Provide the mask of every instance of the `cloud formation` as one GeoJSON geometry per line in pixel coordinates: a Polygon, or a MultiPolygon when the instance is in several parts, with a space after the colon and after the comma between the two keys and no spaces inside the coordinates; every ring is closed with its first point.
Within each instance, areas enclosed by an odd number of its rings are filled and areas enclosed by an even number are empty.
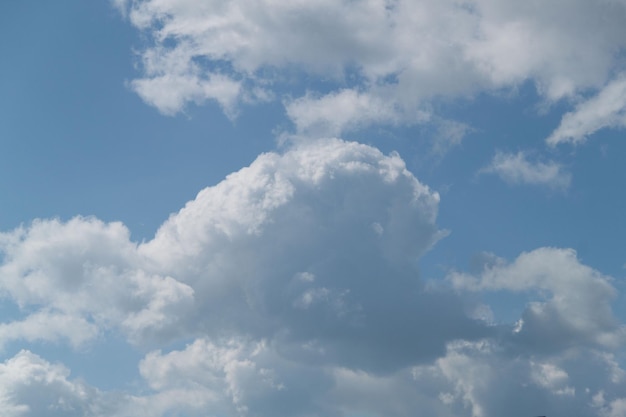
{"type": "Polygon", "coordinates": [[[520,152],[513,154],[501,152],[497,152],[492,161],[488,166],[480,170],[481,173],[492,173],[497,175],[506,182],[514,185],[521,184],[538,185],[545,186],[556,189],[564,189],[568,188],[571,182],[571,174],[566,171],[561,165],[553,161],[546,162],[536,161],[530,161],[528,154],[524,152],[520,152]]]}
{"type": "Polygon", "coordinates": [[[522,253],[511,265],[499,260],[493,265],[488,265],[478,277],[465,274],[453,273],[449,277],[455,288],[476,291],[486,290],[491,291],[534,292],[542,294],[543,301],[534,301],[528,305],[515,330],[515,336],[524,342],[550,349],[556,345],[561,348],[569,346],[581,346],[590,344],[614,348],[623,346],[626,341],[626,328],[613,316],[611,304],[616,294],[616,289],[612,286],[610,278],[579,262],[574,251],[570,249],[541,248],[527,253],[522,253]]]}
{"type": "MultiPolygon", "coordinates": [[[[0,234],[0,247],[5,258],[0,267],[0,289],[24,311],[35,311],[23,320],[0,327],[8,338],[34,339],[32,328],[44,328],[47,316],[52,314],[81,325],[47,329],[36,337],[55,340],[63,335],[77,345],[95,337],[100,329],[119,329],[137,344],[148,338],[174,338],[177,331],[228,331],[230,327],[254,334],[289,330],[290,337],[312,339],[351,329],[366,338],[358,326],[372,320],[366,309],[382,310],[381,291],[418,292],[416,262],[443,234],[435,225],[439,197],[411,175],[398,155],[385,156],[374,148],[333,139],[300,146],[281,155],[274,153],[262,154],[251,166],[233,174],[218,185],[206,189],[163,224],[152,240],[139,245],[129,240],[129,231],[120,223],[104,223],[96,219],[78,217],[64,223],[58,220],[39,220],[11,232],[0,234]]],[[[408,299],[402,308],[419,309],[408,299]]]]}
{"type": "MultiPolygon", "coordinates": [[[[215,99],[230,113],[237,103],[264,100],[279,91],[291,93],[286,79],[295,71],[332,80],[330,86],[285,100],[287,112],[300,133],[327,127],[326,135],[375,123],[410,124],[428,121],[431,100],[472,96],[476,93],[513,89],[526,82],[532,82],[541,98],[549,103],[605,89],[601,95],[606,96],[620,84],[620,78],[612,75],[619,64],[619,53],[626,45],[626,6],[622,1],[590,0],[531,2],[476,0],[466,2],[422,0],[317,1],[313,2],[281,1],[216,0],[199,3],[182,0],[131,0],[116,3],[126,11],[132,24],[151,37],[152,43],[142,50],[143,73],[131,84],[144,100],[168,115],[181,111],[187,103],[215,99]]],[[[611,125],[603,114],[583,111],[586,126],[611,125]]],[[[571,116],[566,116],[551,142],[570,135],[571,116]]]]}
{"type": "Polygon", "coordinates": [[[26,350],[22,350],[13,357],[0,364],[0,405],[3,415],[9,417],[38,416],[74,416],[78,417],[106,415],[115,408],[108,405],[104,394],[82,382],[69,379],[70,371],[61,364],[53,364],[26,350]]]}
{"type": "Polygon", "coordinates": [[[79,217],[66,221],[42,220],[0,235],[0,288],[4,298],[18,305],[21,316],[0,325],[3,341],[52,342],[80,348],[113,330],[125,336],[129,343],[149,351],[137,366],[147,389],[140,392],[108,393],[69,377],[69,370],[24,350],[0,365],[0,401],[9,416],[77,415],[118,417],[183,415],[286,416],[370,415],[408,417],[418,408],[438,417],[502,415],[504,404],[517,404],[513,416],[580,409],[600,417],[618,415],[623,405],[624,373],[614,355],[624,347],[624,330],[610,308],[616,292],[609,278],[581,263],[570,249],[542,248],[522,255],[510,264],[500,259],[477,276],[458,272],[448,277],[454,291],[422,284],[416,262],[445,234],[435,225],[440,196],[414,178],[397,154],[385,155],[370,146],[333,139],[296,144],[282,152],[262,154],[250,165],[202,191],[163,224],[151,241],[133,243],[124,225],[79,217]],[[473,295],[491,291],[524,292],[532,298],[517,324],[472,318],[479,305],[473,295]],[[153,348],[188,341],[185,347],[163,351],[153,348]]]}
{"type": "Polygon", "coordinates": [[[547,139],[547,143],[552,146],[564,143],[581,144],[591,135],[602,128],[626,128],[626,75],[621,74],[605,86],[597,95],[586,100],[579,104],[575,110],[564,115],[559,126],[547,139]]]}

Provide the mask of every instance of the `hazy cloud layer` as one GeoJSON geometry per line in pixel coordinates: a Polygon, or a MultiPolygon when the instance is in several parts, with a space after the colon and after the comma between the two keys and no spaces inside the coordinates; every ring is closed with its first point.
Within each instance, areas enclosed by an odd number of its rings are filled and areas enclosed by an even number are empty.
{"type": "Polygon", "coordinates": [[[142,51],[143,73],[131,85],[145,101],[167,114],[181,112],[187,102],[217,101],[232,115],[237,103],[263,101],[289,86],[284,81],[293,71],[331,78],[336,86],[329,91],[314,91],[285,101],[287,113],[301,133],[318,133],[323,127],[328,135],[374,123],[409,124],[428,121],[429,101],[438,98],[469,97],[477,92],[513,89],[527,81],[534,83],[540,96],[548,103],[563,99],[577,100],[591,91],[600,91],[598,98],[563,119],[562,125],[550,138],[551,143],[566,141],[576,142],[600,127],[622,125],[623,103],[608,103],[605,111],[588,111],[595,101],[609,102],[623,83],[622,77],[611,78],[620,64],[620,52],[626,45],[626,4],[620,1],[590,0],[528,2],[481,0],[462,2],[446,0],[295,1],[212,0],[199,3],[182,0],[130,0],[117,2],[135,27],[150,35],[153,42],[142,51]]]}

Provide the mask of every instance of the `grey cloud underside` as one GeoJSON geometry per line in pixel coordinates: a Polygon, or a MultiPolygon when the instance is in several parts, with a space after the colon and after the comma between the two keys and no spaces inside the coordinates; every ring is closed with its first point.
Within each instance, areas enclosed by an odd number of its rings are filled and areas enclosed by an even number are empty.
{"type": "Polygon", "coordinates": [[[445,234],[435,226],[440,197],[407,171],[401,157],[359,144],[330,139],[297,145],[281,153],[267,153],[213,187],[206,188],[163,224],[152,240],[137,245],[122,224],[77,217],[69,221],[41,220],[0,236],[3,261],[0,267],[0,287],[5,298],[19,305],[23,318],[0,325],[3,343],[48,341],[83,349],[111,330],[124,335],[130,343],[143,349],[191,339],[185,349],[149,352],[138,366],[149,391],[140,394],[103,392],[71,377],[67,369],[24,350],[0,366],[0,404],[9,416],[79,415],[84,416],[346,416],[361,413],[378,416],[413,416],[417,408],[436,416],[490,416],[502,412],[505,403],[521,404],[513,416],[527,415],[532,401],[547,410],[573,410],[574,403],[588,415],[617,417],[623,406],[624,374],[614,356],[623,347],[623,327],[612,314],[611,303],[616,291],[608,278],[579,262],[572,250],[544,248],[522,255],[509,265],[499,259],[477,276],[460,273],[449,275],[450,289],[423,285],[417,270],[418,259],[445,234]],[[489,291],[551,293],[548,299],[530,303],[519,324],[497,324],[470,318],[477,305],[467,294],[489,291]]]}
{"type": "Polygon", "coordinates": [[[312,91],[285,100],[286,111],[301,135],[338,134],[345,129],[357,129],[374,123],[409,124],[439,121],[432,114],[429,102],[442,98],[470,97],[476,93],[512,90],[529,80],[534,84],[540,97],[549,104],[563,99],[580,104],[579,109],[565,116],[561,125],[548,139],[551,144],[566,142],[577,143],[600,128],[623,126],[624,103],[615,93],[623,88],[623,51],[626,46],[626,4],[621,1],[599,0],[547,1],[477,0],[462,2],[450,0],[394,0],[288,2],[284,1],[214,0],[200,3],[181,0],[132,0],[124,2],[130,23],[152,37],[153,43],[142,51],[143,72],[131,85],[141,97],[164,113],[173,114],[184,109],[186,103],[217,100],[230,116],[235,116],[240,104],[280,99],[275,93],[290,88],[283,80],[293,71],[336,80],[336,87],[329,91],[312,91]],[[603,112],[585,110],[599,101],[603,102],[603,112]]]}

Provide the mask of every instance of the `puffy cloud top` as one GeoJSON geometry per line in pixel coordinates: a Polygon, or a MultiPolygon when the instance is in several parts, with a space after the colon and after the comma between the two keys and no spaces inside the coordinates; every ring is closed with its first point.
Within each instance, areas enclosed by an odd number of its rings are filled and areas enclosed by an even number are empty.
{"type": "MultiPolygon", "coordinates": [[[[421,299],[416,264],[420,256],[445,234],[435,226],[439,197],[410,174],[398,154],[387,156],[368,146],[331,139],[297,146],[282,154],[264,153],[248,167],[227,177],[221,184],[207,188],[161,226],[153,240],[140,244],[130,242],[128,230],[120,223],[104,223],[96,219],[78,217],[64,223],[58,220],[38,220],[28,226],[0,235],[0,247],[5,257],[0,267],[0,289],[26,313],[24,319],[0,325],[5,340],[68,340],[77,347],[94,339],[102,330],[120,329],[134,344],[199,334],[230,334],[283,339],[304,343],[333,339],[337,332],[345,333],[346,340],[333,348],[336,353],[315,360],[341,361],[356,342],[365,355],[356,361],[380,354],[384,346],[363,343],[371,338],[372,329],[390,333],[387,343],[411,326],[424,326],[423,313],[431,301],[421,299]],[[385,311],[390,298],[397,299],[397,310],[385,311]],[[51,326],[52,322],[67,324],[51,326]]],[[[390,362],[415,359],[424,354],[431,355],[444,348],[446,338],[467,320],[460,309],[439,339],[418,343],[390,362]]]]}
{"type": "Polygon", "coordinates": [[[477,276],[457,272],[449,277],[457,293],[421,283],[416,262],[444,233],[435,226],[440,197],[408,172],[401,157],[360,144],[328,139],[296,144],[280,153],[267,153],[213,187],[206,188],[163,224],[152,240],[136,244],[123,224],[78,217],[68,221],[42,220],[0,235],[0,289],[4,298],[18,304],[19,316],[0,325],[1,341],[54,342],[80,348],[109,332],[119,332],[133,345],[143,349],[189,342],[179,349],[149,351],[138,365],[147,390],[136,393],[103,392],[71,377],[68,369],[24,350],[0,364],[0,406],[9,417],[67,415],[124,417],[182,415],[265,416],[345,416],[359,414],[407,417],[418,408],[431,415],[484,417],[504,414],[503,403],[515,405],[514,417],[540,413],[530,405],[552,412],[582,410],[588,415],[617,417],[624,406],[625,375],[615,354],[624,343],[624,329],[612,313],[611,303],[616,291],[609,278],[581,263],[572,250],[543,248],[523,254],[511,264],[499,259],[477,276]],[[539,293],[545,299],[529,303],[517,324],[470,318],[479,305],[467,294],[489,291],[539,293]]]}

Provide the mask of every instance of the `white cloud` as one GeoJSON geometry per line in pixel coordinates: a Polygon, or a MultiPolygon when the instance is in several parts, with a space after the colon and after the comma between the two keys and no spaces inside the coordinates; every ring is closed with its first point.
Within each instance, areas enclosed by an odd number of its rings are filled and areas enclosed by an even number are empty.
{"type": "Polygon", "coordinates": [[[497,152],[489,166],[482,169],[480,173],[492,173],[496,174],[505,181],[511,184],[525,184],[546,186],[551,188],[564,189],[569,187],[571,180],[571,174],[566,171],[561,165],[553,161],[545,162],[537,161],[533,162],[528,159],[528,155],[522,151],[515,154],[497,152]]]}
{"type": "Polygon", "coordinates": [[[197,102],[210,98],[217,99],[225,108],[232,108],[246,93],[257,89],[290,88],[282,79],[293,70],[332,80],[336,87],[287,101],[287,111],[301,131],[324,124],[333,134],[342,129],[355,129],[374,123],[411,123],[428,121],[428,101],[442,97],[468,97],[477,92],[514,88],[527,81],[533,81],[540,95],[548,102],[575,97],[582,92],[601,88],[609,79],[619,59],[617,51],[626,47],[626,5],[621,2],[588,0],[531,2],[480,0],[459,3],[453,0],[370,0],[361,2],[318,0],[313,2],[264,0],[260,1],[243,0],[194,2],[183,0],[137,0],[128,2],[126,9],[133,25],[152,36],[153,44],[142,51],[144,73],[133,84],[147,102],[170,114],[182,110],[187,102],[197,102]],[[205,89],[204,82],[222,76],[205,89]]]}
{"type": "Polygon", "coordinates": [[[621,74],[609,83],[595,96],[581,103],[576,110],[564,115],[559,126],[547,139],[548,144],[554,146],[563,143],[579,144],[585,141],[590,135],[603,128],[621,128],[626,127],[626,75],[621,74]]]}
{"type": "Polygon", "coordinates": [[[122,224],[77,217],[65,223],[55,220],[40,220],[27,227],[0,234],[0,247],[4,255],[0,270],[0,289],[21,308],[24,318],[0,326],[9,338],[28,340],[70,341],[77,345],[86,343],[106,329],[121,330],[132,343],[149,343],[202,334],[215,335],[249,335],[279,340],[288,354],[323,363],[347,361],[379,371],[433,356],[442,351],[449,338],[486,333],[485,326],[466,317],[461,305],[451,310],[440,305],[450,297],[424,293],[415,263],[444,234],[435,225],[439,196],[410,174],[398,154],[387,156],[369,146],[329,139],[296,146],[281,154],[269,153],[259,156],[255,162],[215,186],[207,188],[161,226],[153,240],[138,245],[129,240],[129,232],[122,224]],[[443,314],[440,329],[423,343],[420,333],[430,331],[426,314],[443,314]],[[54,326],[37,333],[54,316],[81,326],[54,326]],[[326,354],[314,355],[300,347],[308,342],[321,344],[326,354]],[[386,349],[397,344],[404,347],[393,356],[387,356],[386,349]],[[389,300],[394,300],[395,309],[388,308],[389,300]]]}
{"type": "Polygon", "coordinates": [[[383,369],[433,355],[443,350],[446,339],[461,332],[469,336],[486,331],[465,316],[460,306],[441,321],[441,329],[425,344],[418,335],[429,326],[424,314],[437,314],[445,297],[423,294],[414,263],[444,234],[436,229],[435,221],[439,197],[411,176],[398,155],[385,156],[371,147],[337,140],[324,140],[299,145],[282,155],[270,153],[260,156],[251,166],[231,175],[222,183],[204,190],[180,212],[172,216],[159,230],[153,240],[138,247],[141,254],[157,263],[159,272],[175,277],[194,289],[195,297],[204,301],[197,305],[197,317],[188,322],[205,332],[216,334],[222,329],[262,335],[271,340],[278,337],[291,355],[321,362],[351,361],[362,366],[383,369]],[[325,355],[313,355],[298,346],[310,342],[319,343],[324,349],[325,355]],[[403,347],[391,358],[384,353],[388,347],[399,342],[401,336],[403,347]],[[394,299],[395,309],[388,308],[389,299],[394,299]]]}
{"type": "Polygon", "coordinates": [[[55,220],[37,220],[27,228],[20,228],[8,233],[0,233],[0,249],[4,255],[0,270],[0,289],[22,309],[30,314],[23,320],[1,325],[0,329],[9,339],[42,340],[58,340],[65,337],[75,345],[84,344],[101,333],[96,329],[119,328],[131,338],[140,340],[152,334],[156,336],[175,320],[188,306],[193,297],[193,289],[171,278],[146,272],[148,260],[142,259],[135,244],[130,241],[128,230],[120,223],[104,223],[96,219],[77,217],[65,223],[55,220]]]}
{"type": "Polygon", "coordinates": [[[184,106],[185,102],[190,101],[200,104],[209,99],[217,101],[222,107],[225,113],[232,117],[235,113],[235,104],[240,92],[241,87],[239,83],[223,75],[211,74],[205,79],[193,73],[172,76],[165,74],[147,79],[135,80],[130,84],[140,97],[149,104],[158,108],[163,114],[172,115],[180,111],[184,106]]]}
{"type": "Polygon", "coordinates": [[[531,362],[531,377],[535,383],[549,390],[553,394],[560,395],[575,396],[575,389],[567,384],[569,381],[569,375],[564,370],[553,364],[548,362],[540,363],[531,362]]]}
{"type": "Polygon", "coordinates": [[[338,135],[345,130],[354,130],[359,127],[364,127],[375,123],[390,124],[396,125],[402,123],[415,123],[427,121],[430,117],[429,112],[416,110],[413,114],[401,114],[405,111],[398,104],[390,100],[385,100],[370,93],[359,92],[351,89],[346,89],[323,96],[314,95],[310,93],[287,103],[286,108],[287,114],[296,126],[298,132],[310,135],[314,137],[338,135]]]}
{"type": "Polygon", "coordinates": [[[23,350],[0,365],[0,406],[3,416],[12,417],[74,416],[78,417],[111,415],[113,407],[108,406],[102,393],[80,381],[69,379],[70,370],[59,364],[51,364],[38,356],[28,351],[23,350]]]}
{"type": "MultiPolygon", "coordinates": [[[[276,367],[286,365],[262,342],[247,342],[232,339],[219,342],[213,342],[206,339],[198,339],[181,351],[175,351],[165,354],[158,352],[149,353],[140,364],[140,372],[153,389],[160,391],[162,395],[169,395],[175,397],[177,392],[196,392],[198,401],[194,404],[185,404],[199,415],[203,410],[210,409],[216,414],[233,415],[269,415],[275,406],[272,401],[280,401],[285,409],[295,400],[291,396],[298,395],[296,386],[291,385],[287,388],[274,372],[276,367]]],[[[305,381],[300,381],[300,390],[304,391],[305,381]]],[[[289,383],[294,382],[294,378],[288,374],[289,383]]],[[[181,397],[179,406],[184,404],[181,397]]]]}
{"type": "Polygon", "coordinates": [[[601,352],[578,346],[556,354],[545,355],[537,352],[520,352],[494,340],[471,342],[459,341],[450,343],[445,354],[431,363],[404,368],[392,373],[377,374],[357,369],[331,365],[321,366],[282,357],[277,346],[261,341],[223,340],[219,342],[199,339],[182,349],[165,354],[159,351],[148,354],[141,364],[142,375],[161,396],[173,399],[181,393],[195,393],[196,403],[186,408],[189,415],[202,415],[202,410],[209,408],[227,415],[288,415],[292,416],[365,414],[375,416],[412,416],[417,408],[428,414],[443,417],[485,417],[505,414],[516,417],[538,414],[566,414],[584,410],[586,415],[598,416],[615,415],[621,404],[620,396],[625,388],[623,381],[612,381],[612,367],[601,352]],[[595,399],[602,392],[602,402],[595,399]]]}
{"type": "Polygon", "coordinates": [[[593,397],[602,391],[611,401],[619,401],[624,383],[614,384],[605,368],[601,357],[595,351],[576,347],[559,355],[539,356],[528,356],[526,352],[508,351],[506,344],[499,344],[493,341],[483,341],[472,343],[462,342],[450,343],[447,354],[430,365],[425,365],[414,368],[413,372],[416,384],[429,384],[454,415],[461,416],[484,417],[503,415],[518,417],[533,415],[605,415],[593,403],[593,397]]]}
{"type": "Polygon", "coordinates": [[[449,279],[455,288],[476,291],[494,291],[533,292],[542,296],[546,301],[534,301],[529,304],[524,312],[518,331],[511,336],[518,339],[518,343],[535,345],[536,348],[549,350],[571,346],[588,344],[613,348],[621,346],[626,340],[626,328],[613,316],[611,304],[616,294],[610,278],[587,266],[580,263],[576,256],[576,252],[570,249],[541,248],[530,252],[521,254],[513,263],[507,264],[502,261],[493,265],[488,265],[478,277],[456,272],[449,275],[449,279]]]}
{"type": "Polygon", "coordinates": [[[23,320],[0,324],[0,343],[5,344],[14,341],[26,341],[30,342],[39,341],[50,341],[59,342],[65,339],[74,348],[79,348],[84,346],[89,342],[95,339],[99,333],[98,327],[84,318],[61,313],[43,310],[30,315],[23,320]]]}
{"type": "Polygon", "coordinates": [[[618,413],[625,380],[616,354],[623,345],[623,329],[612,314],[611,302],[616,292],[609,278],[581,263],[571,250],[545,248],[524,254],[510,264],[494,257],[478,276],[457,273],[449,277],[459,293],[425,287],[418,278],[417,261],[443,234],[435,224],[440,197],[410,174],[398,154],[385,155],[369,146],[332,139],[296,144],[281,153],[267,153],[213,187],[206,188],[163,224],[151,241],[133,244],[124,225],[77,217],[69,221],[43,220],[1,235],[0,289],[5,298],[18,304],[23,317],[0,325],[0,334],[10,340],[48,341],[80,346],[113,329],[121,332],[132,343],[154,346],[192,340],[184,349],[150,351],[138,365],[146,390],[119,394],[102,392],[70,377],[68,370],[24,351],[0,366],[0,399],[9,416],[72,415],[125,417],[202,416],[209,410],[224,416],[292,416],[369,414],[402,417],[413,416],[417,407],[439,417],[504,415],[504,404],[514,404],[513,417],[538,414],[547,409],[554,414],[582,408],[598,416],[618,413]],[[512,324],[499,325],[488,305],[471,301],[464,294],[489,291],[527,292],[533,301],[522,315],[523,324],[516,334],[512,324]],[[601,390],[605,402],[591,406],[601,390]],[[544,408],[532,411],[531,403],[544,408]]]}
{"type": "Polygon", "coordinates": [[[611,402],[607,407],[602,410],[602,416],[611,417],[618,417],[624,415],[626,412],[626,398],[621,398],[611,402]]]}
{"type": "MultiPolygon", "coordinates": [[[[427,293],[420,283],[415,263],[442,235],[435,226],[439,197],[410,174],[397,153],[386,156],[370,146],[330,139],[296,146],[282,154],[268,153],[214,187],[207,188],[162,225],[153,240],[138,245],[132,242],[124,225],[77,217],[67,222],[45,219],[0,236],[3,259],[0,268],[0,287],[5,297],[16,302],[25,317],[0,326],[7,337],[29,341],[47,340],[79,345],[91,340],[105,329],[120,329],[132,343],[160,343],[202,335],[182,352],[149,353],[139,368],[151,390],[144,395],[124,395],[113,403],[116,408],[102,414],[117,416],[159,416],[182,412],[200,416],[208,406],[225,415],[242,415],[253,410],[260,415],[328,415],[330,410],[350,410],[350,404],[340,398],[330,404],[336,366],[378,377],[443,354],[447,342],[458,337],[473,339],[491,331],[484,325],[466,317],[458,298],[450,294],[427,293]],[[432,329],[431,317],[438,317],[438,328],[432,329]]],[[[106,394],[92,393],[72,407],[80,412],[106,394]]],[[[14,404],[39,405],[35,391],[26,391],[14,404]]],[[[57,383],[71,391],[75,386],[64,370],[57,383]]],[[[55,390],[39,386],[40,395],[54,395],[55,390]]],[[[6,387],[20,387],[12,381],[6,387]]],[[[47,409],[51,399],[41,406],[47,409]]]]}
{"type": "Polygon", "coordinates": [[[25,350],[0,365],[0,404],[8,417],[72,416],[159,417],[172,415],[205,416],[208,409],[214,415],[241,416],[270,416],[351,415],[361,413],[376,416],[412,417],[416,409],[441,417],[483,417],[506,414],[515,417],[537,414],[565,414],[583,411],[586,416],[617,417],[625,404],[622,395],[626,387],[623,381],[611,381],[612,365],[607,364],[605,354],[579,347],[550,356],[512,352],[495,341],[455,342],[449,344],[444,355],[431,363],[405,368],[396,372],[379,375],[339,366],[319,366],[296,361],[282,356],[276,346],[263,341],[236,339],[210,340],[202,337],[182,349],[165,353],[154,351],[147,354],[140,364],[140,372],[152,390],[138,395],[132,395],[100,391],[77,379],[71,379],[69,369],[59,364],[52,364],[25,350]]]}

